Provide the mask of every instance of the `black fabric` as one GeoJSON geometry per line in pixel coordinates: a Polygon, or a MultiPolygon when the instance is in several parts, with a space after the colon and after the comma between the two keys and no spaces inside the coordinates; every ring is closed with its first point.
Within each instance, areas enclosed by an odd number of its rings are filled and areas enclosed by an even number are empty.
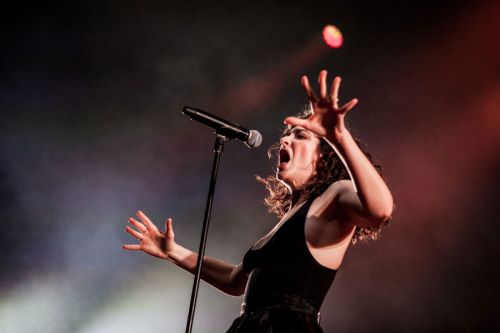
{"type": "Polygon", "coordinates": [[[334,279],[336,271],[323,266],[316,261],[307,247],[304,231],[306,216],[313,200],[310,199],[291,217],[280,228],[262,248],[255,250],[249,249],[243,260],[243,269],[250,275],[247,285],[244,302],[246,309],[244,314],[235,320],[228,332],[316,332],[322,332],[316,321],[316,317],[326,294],[334,279]]]}
{"type": "Polygon", "coordinates": [[[274,304],[270,304],[264,307],[255,310],[245,309],[240,317],[236,318],[226,333],[302,333],[306,332],[317,333],[324,333],[318,323],[318,314],[314,306],[304,299],[299,296],[293,295],[274,295],[273,300],[274,304]]]}

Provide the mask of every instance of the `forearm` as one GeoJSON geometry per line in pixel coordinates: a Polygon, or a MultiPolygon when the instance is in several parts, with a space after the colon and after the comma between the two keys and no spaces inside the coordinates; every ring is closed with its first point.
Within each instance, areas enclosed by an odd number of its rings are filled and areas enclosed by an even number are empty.
{"type": "MultiPolygon", "coordinates": [[[[210,257],[204,255],[201,275],[201,279],[225,293],[235,296],[241,295],[244,291],[246,280],[246,274],[238,274],[240,270],[238,266],[210,257]]],[[[194,274],[198,257],[198,254],[181,246],[176,243],[174,250],[169,253],[168,260],[187,271],[194,274]]]]}
{"type": "Polygon", "coordinates": [[[379,221],[384,221],[391,216],[393,207],[393,199],[389,189],[378,172],[356,143],[354,139],[348,130],[345,130],[340,133],[336,133],[335,137],[327,140],[335,142],[335,146],[343,159],[348,170],[360,201],[363,207],[363,214],[367,217],[379,221]]]}

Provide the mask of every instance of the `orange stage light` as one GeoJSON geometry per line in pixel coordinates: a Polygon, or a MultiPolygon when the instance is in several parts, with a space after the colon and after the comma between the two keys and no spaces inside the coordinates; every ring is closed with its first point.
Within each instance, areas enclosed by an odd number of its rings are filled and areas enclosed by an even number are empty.
{"type": "Polygon", "coordinates": [[[323,32],[323,38],[325,42],[329,47],[334,48],[339,48],[342,46],[343,42],[343,38],[342,34],[338,28],[332,25],[328,25],[324,27],[323,32]]]}

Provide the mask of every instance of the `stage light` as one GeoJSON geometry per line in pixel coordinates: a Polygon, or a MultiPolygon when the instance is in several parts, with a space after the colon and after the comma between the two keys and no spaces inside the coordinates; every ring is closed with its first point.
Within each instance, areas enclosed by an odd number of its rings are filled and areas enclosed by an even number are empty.
{"type": "Polygon", "coordinates": [[[329,47],[334,48],[339,48],[342,46],[343,42],[343,38],[342,34],[338,28],[332,25],[328,25],[324,27],[323,32],[323,38],[325,42],[329,47]]]}

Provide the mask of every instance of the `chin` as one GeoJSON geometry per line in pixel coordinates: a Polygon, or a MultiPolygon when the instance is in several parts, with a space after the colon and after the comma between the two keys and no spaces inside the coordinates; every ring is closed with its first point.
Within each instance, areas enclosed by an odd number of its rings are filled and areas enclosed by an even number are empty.
{"type": "Polygon", "coordinates": [[[286,182],[288,177],[287,178],[287,174],[286,170],[280,170],[278,169],[276,173],[276,178],[281,181],[286,182]]]}
{"type": "Polygon", "coordinates": [[[287,185],[289,181],[287,175],[286,176],[286,171],[282,171],[278,170],[276,173],[276,179],[280,181],[280,182],[287,183],[287,185]]]}
{"type": "Polygon", "coordinates": [[[287,187],[290,192],[293,192],[294,187],[294,183],[292,178],[291,180],[290,177],[287,177],[286,171],[277,171],[276,175],[276,179],[282,183],[283,185],[287,187]]]}

